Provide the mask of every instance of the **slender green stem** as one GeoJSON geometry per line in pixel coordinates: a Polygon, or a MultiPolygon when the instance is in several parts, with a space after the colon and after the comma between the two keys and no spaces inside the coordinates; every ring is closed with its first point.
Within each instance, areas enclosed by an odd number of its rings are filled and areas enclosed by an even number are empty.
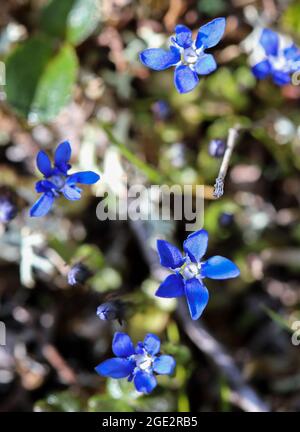
{"type": "Polygon", "coordinates": [[[143,161],[139,158],[122,142],[116,138],[111,129],[107,124],[102,124],[102,127],[110,141],[114,146],[116,146],[122,155],[124,157],[131,163],[145,174],[150,181],[156,184],[161,184],[165,182],[166,178],[155,169],[149,166],[143,161]]]}
{"type": "Polygon", "coordinates": [[[267,315],[281,327],[291,333],[293,333],[293,331],[287,320],[282,316],[265,305],[264,304],[260,304],[261,308],[265,311],[267,315]]]}

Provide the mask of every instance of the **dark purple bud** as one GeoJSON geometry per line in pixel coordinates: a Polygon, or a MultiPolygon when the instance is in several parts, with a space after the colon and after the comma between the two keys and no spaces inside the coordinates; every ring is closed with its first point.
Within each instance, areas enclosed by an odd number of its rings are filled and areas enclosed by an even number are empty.
{"type": "Polygon", "coordinates": [[[160,100],[152,104],[152,111],[157,120],[165,120],[170,114],[170,107],[168,103],[162,100],[160,100]]]}
{"type": "Polygon", "coordinates": [[[210,156],[217,158],[219,158],[223,157],[224,153],[225,153],[226,145],[225,141],[220,139],[214,139],[210,141],[208,149],[210,156]]]}
{"type": "Polygon", "coordinates": [[[0,223],[4,224],[9,222],[10,221],[16,216],[17,212],[17,207],[8,197],[2,196],[0,198],[0,223]]]}
{"type": "Polygon", "coordinates": [[[125,306],[125,304],[119,300],[113,300],[99,305],[96,312],[99,319],[106,321],[118,320],[121,325],[124,318],[125,306]]]}
{"type": "Polygon", "coordinates": [[[219,219],[219,224],[224,227],[228,226],[232,224],[234,220],[234,215],[231,213],[224,212],[220,214],[219,219]]]}
{"type": "Polygon", "coordinates": [[[84,284],[89,277],[91,277],[92,274],[88,267],[82,263],[75,263],[70,269],[67,276],[68,276],[68,282],[70,285],[83,284],[84,284]]]}

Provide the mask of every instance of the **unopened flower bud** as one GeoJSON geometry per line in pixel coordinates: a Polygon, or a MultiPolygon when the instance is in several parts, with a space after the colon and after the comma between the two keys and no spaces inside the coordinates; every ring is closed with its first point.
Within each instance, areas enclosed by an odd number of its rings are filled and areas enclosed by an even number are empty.
{"type": "Polygon", "coordinates": [[[106,302],[98,306],[97,311],[97,316],[102,320],[107,321],[118,320],[121,325],[124,318],[125,310],[125,305],[122,301],[118,300],[111,300],[113,301],[106,302]]]}
{"type": "Polygon", "coordinates": [[[17,212],[17,208],[15,204],[7,197],[3,196],[0,196],[0,223],[4,224],[9,222],[10,221],[16,216],[17,212]]]}
{"type": "Polygon", "coordinates": [[[68,283],[71,285],[84,284],[88,278],[92,275],[91,272],[87,266],[82,263],[75,263],[70,269],[68,273],[68,283]]]}
{"type": "Polygon", "coordinates": [[[225,141],[220,139],[214,139],[210,141],[208,149],[210,156],[217,158],[219,158],[223,157],[224,153],[225,153],[226,145],[225,141]]]}

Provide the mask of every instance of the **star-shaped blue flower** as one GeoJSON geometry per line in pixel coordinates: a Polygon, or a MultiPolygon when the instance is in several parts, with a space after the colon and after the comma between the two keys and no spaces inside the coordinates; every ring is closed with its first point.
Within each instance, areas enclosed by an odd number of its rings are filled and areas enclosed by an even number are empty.
{"type": "Polygon", "coordinates": [[[217,18],[200,28],[195,41],[192,38],[192,31],[184,25],[177,25],[175,29],[175,34],[170,40],[170,50],[154,48],[146,49],[140,53],[140,60],[146,66],[156,71],[164,70],[175,65],[174,82],[176,88],[179,93],[186,93],[192,91],[198,83],[199,79],[198,75],[207,75],[214,71],[217,67],[216,61],[212,55],[205,53],[205,49],[211,48],[218,44],[224,33],[226,24],[225,18],[217,18]]]}
{"type": "MultiPolygon", "coordinates": [[[[252,73],[259,79],[264,79],[271,76],[275,84],[282,86],[290,83],[292,74],[300,69],[300,49],[293,43],[286,46],[285,47],[284,38],[277,33],[269,29],[263,29],[259,41],[260,45],[263,50],[263,56],[257,55],[262,58],[252,66],[252,73]]],[[[254,53],[255,56],[258,53],[254,53]]]]}
{"type": "Polygon", "coordinates": [[[33,217],[45,216],[50,210],[56,198],[62,195],[69,200],[80,200],[82,191],[76,184],[94,184],[100,179],[99,175],[91,171],[80,172],[68,175],[68,170],[72,167],[69,163],[71,156],[71,147],[68,141],[65,141],[58,146],[55,152],[54,159],[54,167],[51,166],[51,162],[47,154],[43,151],[39,152],[36,160],[38,169],[44,176],[44,180],[41,180],[36,183],[36,191],[43,194],[30,210],[30,215],[33,217]]]}
{"type": "Polygon", "coordinates": [[[160,349],[160,340],[155,334],[147,334],[143,342],[138,342],[135,348],[129,336],[125,333],[117,332],[114,336],[112,344],[112,350],[116,357],[106,360],[98,365],[95,369],[98,374],[107,377],[119,379],[127,377],[129,382],[133,380],[136,390],[143,393],[151,393],[158,383],[154,374],[164,375],[168,375],[173,373],[176,364],[174,358],[168,355],[159,355],[160,349]]]}
{"type": "Polygon", "coordinates": [[[209,293],[203,282],[203,278],[220,279],[236,278],[240,273],[238,267],[230,260],[221,256],[214,256],[203,262],[201,260],[207,250],[208,240],[208,234],[206,230],[202,229],[189,235],[182,245],[185,253],[184,257],[177,247],[164,240],[157,240],[157,247],[160,258],[161,265],[168,268],[174,272],[165,279],[159,287],[155,295],[159,297],[170,298],[174,298],[182,296],[186,296],[187,301],[191,317],[194,321],[200,317],[208,302],[209,298],[209,293]]]}

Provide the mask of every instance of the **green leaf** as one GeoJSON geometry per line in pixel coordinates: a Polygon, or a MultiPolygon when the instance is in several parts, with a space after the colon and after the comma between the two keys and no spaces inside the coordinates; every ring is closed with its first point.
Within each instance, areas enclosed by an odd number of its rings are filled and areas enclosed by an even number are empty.
{"type": "Polygon", "coordinates": [[[13,106],[18,113],[27,117],[36,91],[37,84],[51,56],[52,50],[51,42],[47,39],[43,38],[33,38],[28,40],[23,44],[15,49],[8,58],[6,64],[6,89],[8,102],[13,106]]]}
{"type": "Polygon", "coordinates": [[[97,26],[100,20],[100,2],[96,0],[50,0],[43,10],[41,17],[41,29],[52,36],[61,38],[65,38],[71,43],[75,45],[82,43],[86,38],[90,36],[97,26]]]}
{"type": "Polygon", "coordinates": [[[70,100],[77,73],[77,58],[73,47],[68,44],[63,45],[57,53],[54,53],[51,41],[44,37],[36,37],[28,40],[14,51],[7,60],[7,98],[8,102],[15,110],[19,114],[23,116],[29,121],[33,123],[46,122],[54,118],[60,111],[70,100]]]}

